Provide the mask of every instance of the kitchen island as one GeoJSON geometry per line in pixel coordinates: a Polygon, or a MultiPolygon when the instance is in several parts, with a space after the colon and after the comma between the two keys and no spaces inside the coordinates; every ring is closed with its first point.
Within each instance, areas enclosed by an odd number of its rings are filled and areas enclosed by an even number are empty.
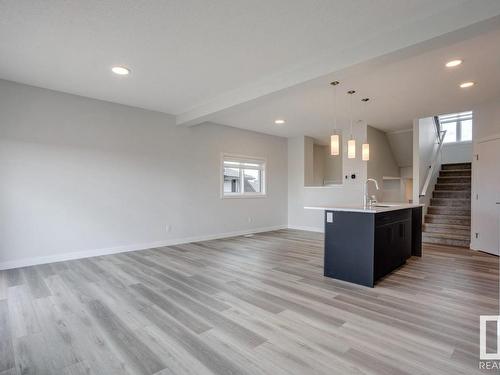
{"type": "Polygon", "coordinates": [[[376,281],[404,264],[409,257],[422,255],[422,206],[414,204],[379,204],[367,207],[359,206],[309,206],[305,209],[323,210],[325,214],[324,219],[325,236],[324,247],[324,275],[330,277],[366,286],[373,287],[376,281]]]}

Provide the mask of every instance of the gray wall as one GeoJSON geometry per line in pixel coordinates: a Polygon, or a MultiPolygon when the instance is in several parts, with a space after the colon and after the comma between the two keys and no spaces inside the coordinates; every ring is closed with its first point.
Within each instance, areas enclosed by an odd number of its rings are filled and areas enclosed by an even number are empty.
{"type": "Polygon", "coordinates": [[[314,185],[314,139],[308,136],[300,137],[302,140],[303,144],[301,148],[304,161],[301,162],[302,168],[303,177],[304,185],[309,186],[314,185]]]}
{"type": "MultiPolygon", "coordinates": [[[[370,183],[368,193],[371,195],[376,195],[378,201],[395,201],[393,194],[386,197],[384,197],[384,190],[387,189],[392,191],[395,181],[391,181],[385,188],[384,185],[383,176],[400,177],[400,172],[387,137],[386,133],[378,129],[368,126],[367,129],[367,139],[370,146],[370,158],[367,164],[367,177],[372,178],[377,180],[379,184],[380,190],[377,191],[373,184],[370,183]]],[[[399,186],[397,186],[397,191],[396,196],[399,196],[399,186]]],[[[398,202],[400,199],[396,199],[398,202]]]]}
{"type": "MultiPolygon", "coordinates": [[[[332,156],[330,152],[330,145],[326,145],[328,146],[323,146],[323,151],[325,163],[325,174],[324,179],[327,184],[340,184],[343,182],[342,161],[342,156],[332,156]]],[[[339,151],[342,153],[342,150],[339,151]]]]}
{"type": "Polygon", "coordinates": [[[326,161],[325,149],[327,146],[317,144],[313,144],[313,181],[312,186],[323,186],[325,179],[326,165],[325,161],[326,161]]]}
{"type": "Polygon", "coordinates": [[[317,144],[313,138],[304,135],[305,146],[304,144],[304,185],[307,186],[316,186],[315,187],[334,184],[340,184],[343,182],[342,167],[342,155],[336,156],[330,155],[330,145],[317,144]]]}
{"type": "Polygon", "coordinates": [[[411,167],[413,164],[413,129],[405,129],[386,133],[390,145],[395,159],[399,167],[411,167]]]}
{"type": "Polygon", "coordinates": [[[194,127],[176,127],[172,118],[168,115],[18,84],[0,80],[0,267],[81,256],[105,251],[114,252],[201,238],[287,225],[287,139],[211,124],[194,127]],[[267,198],[241,199],[220,199],[220,152],[267,157],[267,198]]]}

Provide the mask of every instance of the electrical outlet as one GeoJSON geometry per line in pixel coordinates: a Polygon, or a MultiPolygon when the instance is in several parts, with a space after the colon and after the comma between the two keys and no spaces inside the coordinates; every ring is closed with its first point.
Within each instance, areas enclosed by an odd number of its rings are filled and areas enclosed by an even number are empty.
{"type": "Polygon", "coordinates": [[[248,217],[247,220],[248,223],[252,223],[253,220],[252,217],[248,217]]]}
{"type": "Polygon", "coordinates": [[[166,232],[170,232],[171,230],[172,229],[170,224],[166,224],[165,226],[165,230],[166,232]]]}

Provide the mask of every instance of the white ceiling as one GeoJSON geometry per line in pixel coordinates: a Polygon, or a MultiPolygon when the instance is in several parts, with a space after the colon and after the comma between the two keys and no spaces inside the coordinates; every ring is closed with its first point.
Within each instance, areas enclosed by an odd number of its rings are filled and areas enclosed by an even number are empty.
{"type": "Polygon", "coordinates": [[[414,118],[423,117],[458,111],[470,110],[473,105],[500,94],[500,17],[477,36],[478,30],[473,32],[474,36],[458,42],[448,43],[449,38],[422,45],[361,64],[255,100],[210,116],[209,121],[287,137],[305,134],[319,139],[331,133],[334,120],[334,92],[329,83],[334,80],[339,80],[337,105],[338,127],[346,128],[349,121],[349,100],[346,92],[352,88],[358,91],[353,97],[353,117],[355,125],[358,120],[364,120],[373,126],[386,131],[411,128],[414,118]],[[443,66],[448,61],[456,58],[464,59],[462,65],[453,69],[443,66]],[[458,88],[459,83],[469,80],[475,81],[477,85],[468,89],[458,88]],[[286,119],[286,125],[275,125],[274,120],[278,118],[286,119]],[[360,102],[362,97],[369,97],[368,106],[360,102]],[[446,47],[435,47],[442,44],[446,47]]]}
{"type": "MultiPolygon", "coordinates": [[[[200,122],[212,114],[247,101],[351,65],[475,23],[500,14],[500,1],[494,0],[458,0],[261,0],[175,0],[165,1],[127,0],[2,0],[0,6],[0,78],[76,94],[178,115],[178,122],[200,122]],[[122,63],[133,70],[129,78],[111,75],[110,66],[122,63]]],[[[238,126],[249,126],[236,118],[238,126]]],[[[310,102],[306,108],[316,109],[310,102]]]]}

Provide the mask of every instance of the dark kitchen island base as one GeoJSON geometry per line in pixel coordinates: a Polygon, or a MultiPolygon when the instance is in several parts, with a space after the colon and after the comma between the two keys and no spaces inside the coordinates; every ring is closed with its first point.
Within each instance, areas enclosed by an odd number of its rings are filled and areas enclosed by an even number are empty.
{"type": "Polygon", "coordinates": [[[404,264],[410,256],[421,256],[422,220],[422,207],[396,209],[384,212],[325,211],[325,238],[324,275],[330,277],[366,286],[373,287],[377,280],[404,264]]]}

